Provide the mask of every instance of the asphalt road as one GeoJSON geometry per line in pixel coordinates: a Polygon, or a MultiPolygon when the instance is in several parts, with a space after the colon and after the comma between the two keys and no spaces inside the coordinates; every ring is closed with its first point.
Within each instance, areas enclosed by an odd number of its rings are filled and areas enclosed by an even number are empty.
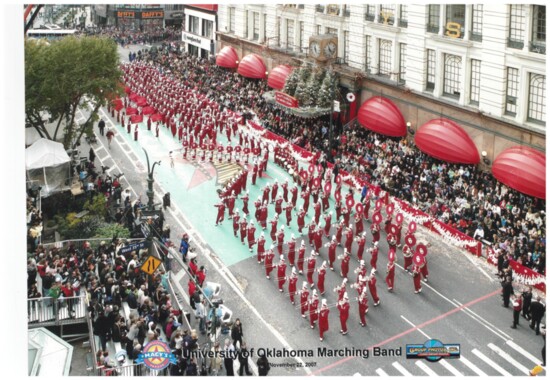
{"type": "MultiPolygon", "coordinates": [[[[365,376],[386,375],[507,375],[526,375],[526,370],[539,363],[543,340],[528,327],[526,320],[521,319],[518,330],[511,330],[512,310],[503,308],[500,296],[500,285],[497,281],[492,268],[479,259],[449,246],[428,231],[422,230],[416,233],[431,243],[429,258],[429,283],[423,285],[423,292],[415,295],[411,276],[396,267],[396,292],[388,293],[384,280],[387,261],[387,245],[382,234],[377,277],[381,304],[375,308],[369,298],[368,326],[363,329],[359,324],[355,290],[349,289],[351,305],[347,337],[339,334],[340,326],[337,309],[331,309],[329,331],[321,344],[317,328],[313,331],[288,299],[288,294],[280,294],[274,279],[268,280],[253,256],[225,267],[222,252],[216,252],[210,244],[225,233],[220,228],[204,235],[195,226],[205,222],[196,218],[190,220],[182,210],[190,206],[183,201],[175,201],[173,196],[171,209],[166,214],[174,240],[185,230],[194,237],[194,245],[199,247],[199,261],[209,269],[208,280],[221,284],[224,302],[243,323],[245,339],[251,348],[277,349],[312,350],[313,357],[291,358],[271,358],[271,375],[340,375],[347,376],[358,374],[365,376]],[[410,344],[422,344],[429,339],[437,339],[446,344],[460,344],[461,360],[444,360],[434,363],[424,360],[405,358],[405,345],[410,344]],[[319,346],[329,349],[368,350],[369,358],[355,357],[347,352],[333,357],[318,356],[319,346]],[[392,350],[401,356],[374,356],[375,347],[392,350]]],[[[131,141],[124,133],[118,133],[110,151],[103,137],[94,146],[98,159],[114,173],[124,172],[123,186],[130,185],[134,195],[145,194],[146,184],[146,165],[139,144],[131,141]]],[[[182,193],[185,199],[185,186],[173,189],[162,188],[171,181],[163,177],[168,174],[160,170],[155,173],[157,198],[166,191],[182,193]]],[[[336,296],[331,290],[342,281],[337,271],[327,273],[325,295],[329,304],[335,302],[336,296]]],[[[217,201],[212,193],[205,193],[203,201],[212,205],[217,201]]],[[[216,214],[213,210],[210,215],[202,215],[213,226],[216,214]]],[[[356,279],[353,271],[358,262],[352,262],[349,277],[351,283],[356,279]]],[[[274,164],[269,164],[268,174],[276,176],[274,164]]],[[[127,59],[128,49],[121,49],[121,59],[127,59]]],[[[326,248],[322,248],[321,257],[327,259],[326,248]]],[[[402,256],[399,251],[397,264],[402,265],[402,256]]],[[[182,288],[186,289],[187,280],[182,280],[182,288]]],[[[372,240],[368,232],[367,248],[372,240]]],[[[118,132],[122,132],[120,126],[113,126],[118,132]]],[[[231,229],[227,221],[225,228],[231,229]]],[[[300,288],[303,275],[298,282],[300,288]]]]}

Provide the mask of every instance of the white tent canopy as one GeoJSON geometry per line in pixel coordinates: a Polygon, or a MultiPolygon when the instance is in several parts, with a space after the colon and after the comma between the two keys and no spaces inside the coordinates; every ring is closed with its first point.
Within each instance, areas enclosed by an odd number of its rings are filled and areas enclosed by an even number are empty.
{"type": "Polygon", "coordinates": [[[41,194],[43,198],[55,192],[59,191],[68,186],[68,181],[70,174],[70,158],[66,152],[62,144],[47,139],[41,138],[26,149],[26,167],[28,180],[42,187],[41,194]]]}

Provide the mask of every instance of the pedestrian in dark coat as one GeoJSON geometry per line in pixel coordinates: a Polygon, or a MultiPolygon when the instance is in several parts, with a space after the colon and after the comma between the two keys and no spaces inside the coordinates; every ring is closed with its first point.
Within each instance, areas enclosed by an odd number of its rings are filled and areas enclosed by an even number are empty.
{"type": "Polygon", "coordinates": [[[502,290],[503,306],[507,308],[509,307],[510,297],[514,294],[513,290],[512,281],[511,277],[507,277],[506,280],[501,283],[502,285],[502,290]]]}
{"type": "Polygon", "coordinates": [[[522,313],[523,317],[529,320],[530,318],[530,307],[532,300],[532,289],[530,286],[522,293],[523,303],[523,308],[522,313]]]}
{"type": "Polygon", "coordinates": [[[243,334],[242,326],[240,321],[241,320],[237,318],[231,330],[231,337],[233,340],[233,344],[236,348],[237,346],[237,342],[239,342],[240,347],[242,346],[242,342],[243,334]]]}
{"type": "Polygon", "coordinates": [[[245,372],[247,376],[248,375],[252,375],[251,371],[249,370],[248,363],[249,352],[246,346],[246,342],[243,342],[239,351],[238,356],[238,360],[240,365],[239,372],[239,376],[243,376],[243,372],[245,372]]]}
{"type": "Polygon", "coordinates": [[[535,329],[536,335],[540,335],[540,324],[543,317],[545,313],[545,305],[541,301],[541,297],[537,296],[536,300],[532,302],[530,307],[531,313],[531,321],[530,328],[535,329]]]}
{"type": "Polygon", "coordinates": [[[257,361],[258,373],[259,376],[267,376],[268,373],[270,369],[270,365],[268,360],[265,354],[262,354],[257,361]]]}
{"type": "Polygon", "coordinates": [[[98,124],[99,130],[101,136],[104,136],[105,125],[105,121],[102,119],[101,118],[98,124]]]}

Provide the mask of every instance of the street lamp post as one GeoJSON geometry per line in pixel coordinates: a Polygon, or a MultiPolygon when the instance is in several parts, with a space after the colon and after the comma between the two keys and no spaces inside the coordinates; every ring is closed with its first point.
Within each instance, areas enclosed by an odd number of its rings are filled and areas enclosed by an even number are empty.
{"type": "Polygon", "coordinates": [[[158,161],[154,162],[152,167],[151,168],[147,152],[144,148],[142,148],[145,153],[147,161],[148,175],[147,181],[148,185],[148,189],[146,193],[148,197],[148,211],[153,211],[154,209],[154,192],[153,187],[154,179],[153,177],[155,166],[161,164],[161,161],[158,161]]]}

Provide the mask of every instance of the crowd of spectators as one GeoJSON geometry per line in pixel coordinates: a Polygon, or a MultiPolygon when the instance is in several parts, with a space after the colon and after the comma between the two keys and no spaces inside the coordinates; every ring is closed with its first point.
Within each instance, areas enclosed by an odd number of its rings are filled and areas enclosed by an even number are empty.
{"type": "Polygon", "coordinates": [[[210,98],[248,118],[256,120],[269,129],[298,145],[313,152],[320,151],[327,152],[343,169],[388,191],[393,195],[409,202],[429,214],[470,236],[479,239],[507,252],[524,265],[544,274],[545,268],[545,201],[522,194],[497,182],[491,174],[480,170],[477,166],[451,164],[432,158],[416,148],[410,138],[391,138],[379,135],[353,123],[343,127],[339,126],[334,130],[335,140],[329,145],[329,117],[301,118],[287,113],[282,109],[265,101],[261,95],[269,89],[266,81],[247,79],[230,70],[218,67],[213,60],[187,55],[175,43],[165,46],[153,55],[145,52],[140,59],[159,65],[164,74],[172,75],[187,84],[193,84],[210,98]]]}
{"type": "Polygon", "coordinates": [[[133,44],[148,44],[157,43],[165,41],[175,41],[181,38],[181,28],[172,26],[147,28],[147,30],[138,30],[133,28],[110,26],[91,26],[80,30],[80,34],[91,36],[105,36],[113,39],[118,44],[122,46],[133,44]]]}

